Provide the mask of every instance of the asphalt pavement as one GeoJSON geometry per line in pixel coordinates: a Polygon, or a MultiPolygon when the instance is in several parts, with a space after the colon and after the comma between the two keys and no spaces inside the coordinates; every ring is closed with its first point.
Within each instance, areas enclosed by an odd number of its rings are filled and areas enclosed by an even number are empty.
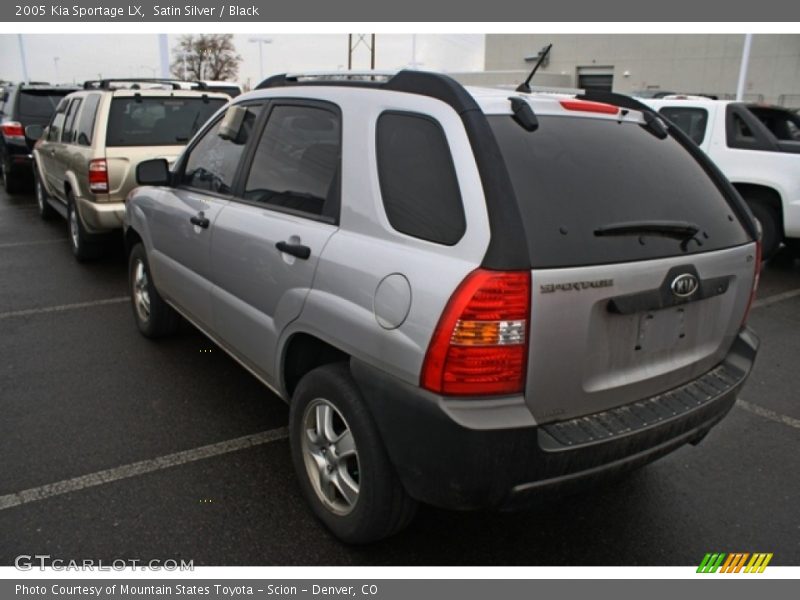
{"type": "Polygon", "coordinates": [[[19,554],[47,554],[60,559],[189,559],[199,565],[697,565],[706,552],[773,552],[772,565],[800,565],[800,264],[783,253],[766,266],[757,304],[749,322],[763,340],[756,367],[734,410],[698,447],[688,446],[616,482],[521,513],[449,512],[423,506],[411,527],[397,536],[366,548],[342,545],[318,523],[304,503],[292,470],[286,436],[287,406],[189,324],[173,338],[153,343],[137,333],[127,299],[125,258],[121,249],[85,266],[72,259],[63,220],[40,221],[33,197],[0,194],[0,565],[11,565],[19,554]]]}

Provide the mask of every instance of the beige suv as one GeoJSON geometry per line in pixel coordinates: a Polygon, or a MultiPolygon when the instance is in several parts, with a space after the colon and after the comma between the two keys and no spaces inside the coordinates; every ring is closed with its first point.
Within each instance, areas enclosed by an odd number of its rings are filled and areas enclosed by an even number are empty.
{"type": "Polygon", "coordinates": [[[36,196],[42,218],[47,219],[59,214],[67,220],[72,251],[79,261],[94,258],[100,254],[110,233],[122,227],[126,196],[136,185],[136,166],[143,160],[162,157],[171,163],[198,129],[229,99],[226,94],[182,89],[179,82],[150,80],[104,80],[86,82],[83,90],[68,95],[60,102],[46,130],[36,126],[29,127],[25,134],[34,139],[39,138],[33,153],[36,196]]]}

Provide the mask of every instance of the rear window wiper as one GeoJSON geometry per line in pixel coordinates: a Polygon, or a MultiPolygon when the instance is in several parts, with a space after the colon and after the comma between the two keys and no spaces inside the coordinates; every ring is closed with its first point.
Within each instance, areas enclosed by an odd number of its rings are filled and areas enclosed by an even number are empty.
{"type": "Polygon", "coordinates": [[[682,221],[657,221],[637,221],[616,223],[600,227],[594,230],[594,235],[598,237],[615,236],[640,236],[645,235],[667,237],[687,242],[694,239],[701,245],[703,244],[695,238],[700,231],[700,227],[693,223],[682,221]]]}

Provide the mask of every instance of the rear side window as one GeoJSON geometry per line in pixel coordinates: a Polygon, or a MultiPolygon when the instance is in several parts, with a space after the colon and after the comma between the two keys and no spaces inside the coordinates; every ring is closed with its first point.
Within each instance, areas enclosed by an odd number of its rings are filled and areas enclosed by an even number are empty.
{"type": "Polygon", "coordinates": [[[234,180],[243,152],[256,121],[261,107],[251,106],[247,110],[240,133],[236,140],[226,139],[219,136],[219,127],[221,123],[221,118],[209,129],[202,136],[192,148],[188,157],[181,179],[181,183],[186,186],[221,194],[231,194],[234,180]]]}
{"type": "Polygon", "coordinates": [[[704,140],[708,118],[708,111],[702,108],[678,107],[664,107],[658,112],[671,121],[698,145],[701,145],[704,140]]]}
{"type": "Polygon", "coordinates": [[[67,100],[62,100],[58,106],[56,112],[53,116],[48,129],[48,133],[47,137],[48,141],[60,141],[61,133],[64,123],[67,106],[67,100]]]}
{"type": "Polygon", "coordinates": [[[451,246],[458,242],[464,234],[466,226],[464,211],[453,162],[444,132],[437,122],[425,116],[411,113],[387,112],[379,117],[377,124],[377,162],[381,193],[386,214],[390,224],[395,230],[420,239],[451,246]]]}
{"type": "Polygon", "coordinates": [[[74,129],[76,117],[81,105],[82,100],[79,98],[75,98],[70,103],[69,108],[68,108],[61,140],[65,143],[72,143],[74,139],[74,129]]]}
{"type": "Polygon", "coordinates": [[[338,178],[340,158],[340,119],[333,111],[316,107],[287,105],[275,107],[270,114],[257,148],[247,180],[244,199],[315,216],[325,216],[335,219],[338,215],[338,178]]]}
{"type": "Polygon", "coordinates": [[[723,194],[699,163],[673,138],[659,139],[636,123],[619,123],[613,119],[555,116],[539,116],[539,130],[527,132],[508,116],[490,116],[489,121],[499,144],[513,184],[528,242],[532,266],[539,268],[566,267],[637,261],[711,251],[747,243],[749,238],[723,194]],[[597,235],[598,230],[617,225],[655,221],[690,222],[701,229],[696,237],[688,241],[650,235],[597,235]]]}
{"type": "Polygon", "coordinates": [[[77,131],[77,136],[76,140],[78,145],[87,146],[91,146],[93,135],[97,110],[100,98],[100,94],[90,94],[85,99],[83,109],[78,120],[77,131]]]}
{"type": "Polygon", "coordinates": [[[149,97],[134,96],[130,97],[117,97],[112,99],[107,129],[106,146],[150,146],[186,144],[197,131],[226,101],[217,98],[209,99],[165,96],[161,97],[149,97]]]}
{"type": "Polygon", "coordinates": [[[24,90],[19,93],[17,104],[17,112],[20,119],[30,118],[42,120],[47,120],[52,116],[57,106],[64,96],[75,90],[66,90],[60,93],[54,93],[50,91],[28,90],[24,90]]]}

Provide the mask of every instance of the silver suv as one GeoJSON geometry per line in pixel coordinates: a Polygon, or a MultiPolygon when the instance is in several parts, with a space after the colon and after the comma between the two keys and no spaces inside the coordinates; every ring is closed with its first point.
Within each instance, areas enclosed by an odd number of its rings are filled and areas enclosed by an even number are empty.
{"type": "Polygon", "coordinates": [[[418,501],[455,509],[523,506],[550,489],[568,490],[644,464],[688,443],[698,443],[731,408],[753,365],[759,341],[745,326],[760,267],[757,225],[736,191],[683,133],[631,98],[610,94],[525,94],[464,87],[442,75],[404,70],[394,75],[276,75],[213,116],[170,170],[163,159],[139,164],[138,187],[125,206],[133,312],[139,329],[150,338],[174,332],[183,315],[290,405],[290,446],[300,485],[315,514],[342,540],[362,543],[388,536],[410,522],[418,501]]]}

